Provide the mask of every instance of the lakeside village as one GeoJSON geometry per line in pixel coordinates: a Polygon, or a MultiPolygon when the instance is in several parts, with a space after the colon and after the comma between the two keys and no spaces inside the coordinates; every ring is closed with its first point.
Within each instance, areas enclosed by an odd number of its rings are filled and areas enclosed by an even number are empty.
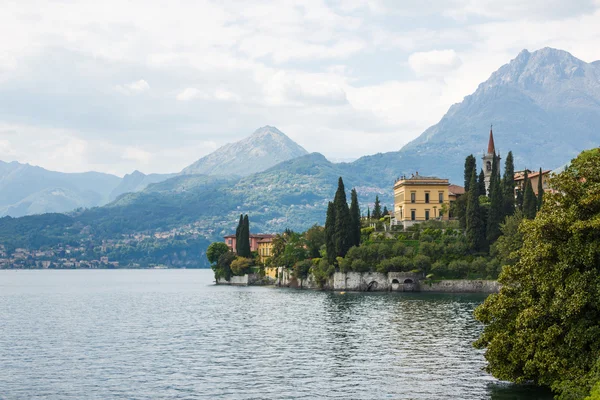
{"type": "Polygon", "coordinates": [[[482,155],[482,168],[478,169],[473,154],[466,157],[463,186],[451,184],[448,179],[422,176],[417,173],[399,178],[394,185],[394,209],[390,212],[381,206],[377,197],[373,209],[362,215],[355,190],[351,190],[349,207],[341,176],[335,197],[328,207],[325,227],[316,225],[301,234],[287,230],[279,234],[250,234],[249,217],[242,214],[235,234],[224,237],[224,242],[212,243],[206,251],[218,284],[251,285],[271,284],[290,287],[361,291],[437,291],[460,292],[498,292],[499,286],[496,280],[503,266],[514,263],[514,251],[518,250],[523,240],[518,228],[522,220],[534,218],[542,206],[545,194],[554,192],[550,184],[552,171],[543,169],[515,171],[512,152],[508,152],[502,172],[500,155],[496,152],[493,133],[490,129],[487,151],[482,155]]]}

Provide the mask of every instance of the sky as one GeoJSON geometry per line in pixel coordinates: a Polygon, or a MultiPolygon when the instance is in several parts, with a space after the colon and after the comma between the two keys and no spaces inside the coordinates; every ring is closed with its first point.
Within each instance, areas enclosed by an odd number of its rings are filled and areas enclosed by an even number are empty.
{"type": "Polygon", "coordinates": [[[547,46],[562,49],[587,62],[600,60],[600,0],[330,0],[224,1],[196,0],[58,0],[54,1],[0,0],[0,160],[28,163],[63,172],[99,171],[121,175],[137,170],[147,173],[176,172],[224,144],[242,139],[263,125],[274,125],[310,152],[321,152],[331,160],[347,160],[378,152],[395,151],[440,120],[450,106],[473,92],[491,73],[526,49],[533,51],[547,46]]]}

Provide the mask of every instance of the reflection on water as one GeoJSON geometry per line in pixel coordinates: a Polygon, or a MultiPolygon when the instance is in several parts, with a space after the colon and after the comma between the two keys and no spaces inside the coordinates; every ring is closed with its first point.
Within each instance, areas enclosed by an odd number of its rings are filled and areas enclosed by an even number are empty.
{"type": "Polygon", "coordinates": [[[153,398],[228,399],[299,398],[380,399],[551,399],[550,395],[533,387],[519,387],[498,382],[483,372],[483,353],[471,347],[481,328],[472,316],[472,311],[485,297],[481,295],[389,294],[337,293],[268,288],[237,288],[212,285],[211,271],[160,270],[154,271],[0,271],[0,302],[3,306],[0,345],[2,399],[38,398],[53,399],[142,399],[153,398]]]}

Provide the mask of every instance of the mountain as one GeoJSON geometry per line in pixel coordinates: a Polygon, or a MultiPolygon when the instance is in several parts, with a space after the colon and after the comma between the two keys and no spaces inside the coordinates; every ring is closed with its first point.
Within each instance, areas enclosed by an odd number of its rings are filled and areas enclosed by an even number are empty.
{"type": "Polygon", "coordinates": [[[249,137],[240,141],[223,146],[212,153],[200,159],[183,170],[182,174],[229,175],[247,176],[257,172],[263,171],[281,162],[308,154],[306,150],[297,144],[275,127],[265,126],[257,130],[249,137]]]}
{"type": "Polygon", "coordinates": [[[176,175],[177,174],[149,174],[147,175],[137,170],[136,169],[133,173],[125,175],[117,186],[109,193],[109,200],[112,201],[126,193],[138,192],[146,188],[148,185],[164,181],[176,175]]]}
{"type": "Polygon", "coordinates": [[[65,173],[49,171],[40,167],[14,162],[7,163],[0,161],[0,216],[4,215],[19,216],[38,213],[51,212],[65,212],[80,207],[89,207],[102,205],[108,202],[110,192],[122,179],[113,175],[95,172],[77,173],[65,173]]]}
{"type": "Polygon", "coordinates": [[[453,105],[441,120],[399,151],[364,157],[351,164],[350,168],[364,171],[388,182],[400,174],[417,171],[424,175],[436,175],[449,178],[459,185],[463,180],[464,157],[472,153],[479,159],[486,150],[489,128],[492,123],[497,150],[504,156],[512,149],[517,168],[546,169],[556,168],[577,155],[582,150],[597,146],[598,130],[600,123],[600,62],[587,63],[562,50],[545,48],[534,52],[524,50],[513,60],[499,69],[471,95],[467,96],[461,103],[453,105]]]}

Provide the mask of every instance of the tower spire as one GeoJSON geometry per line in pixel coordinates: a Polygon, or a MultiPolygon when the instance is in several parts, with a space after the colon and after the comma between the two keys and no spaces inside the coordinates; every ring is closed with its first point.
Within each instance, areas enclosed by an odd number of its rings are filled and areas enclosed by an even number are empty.
{"type": "Polygon", "coordinates": [[[493,136],[493,125],[491,125],[490,128],[490,133],[488,147],[487,153],[490,154],[495,154],[495,146],[493,136]]]}

